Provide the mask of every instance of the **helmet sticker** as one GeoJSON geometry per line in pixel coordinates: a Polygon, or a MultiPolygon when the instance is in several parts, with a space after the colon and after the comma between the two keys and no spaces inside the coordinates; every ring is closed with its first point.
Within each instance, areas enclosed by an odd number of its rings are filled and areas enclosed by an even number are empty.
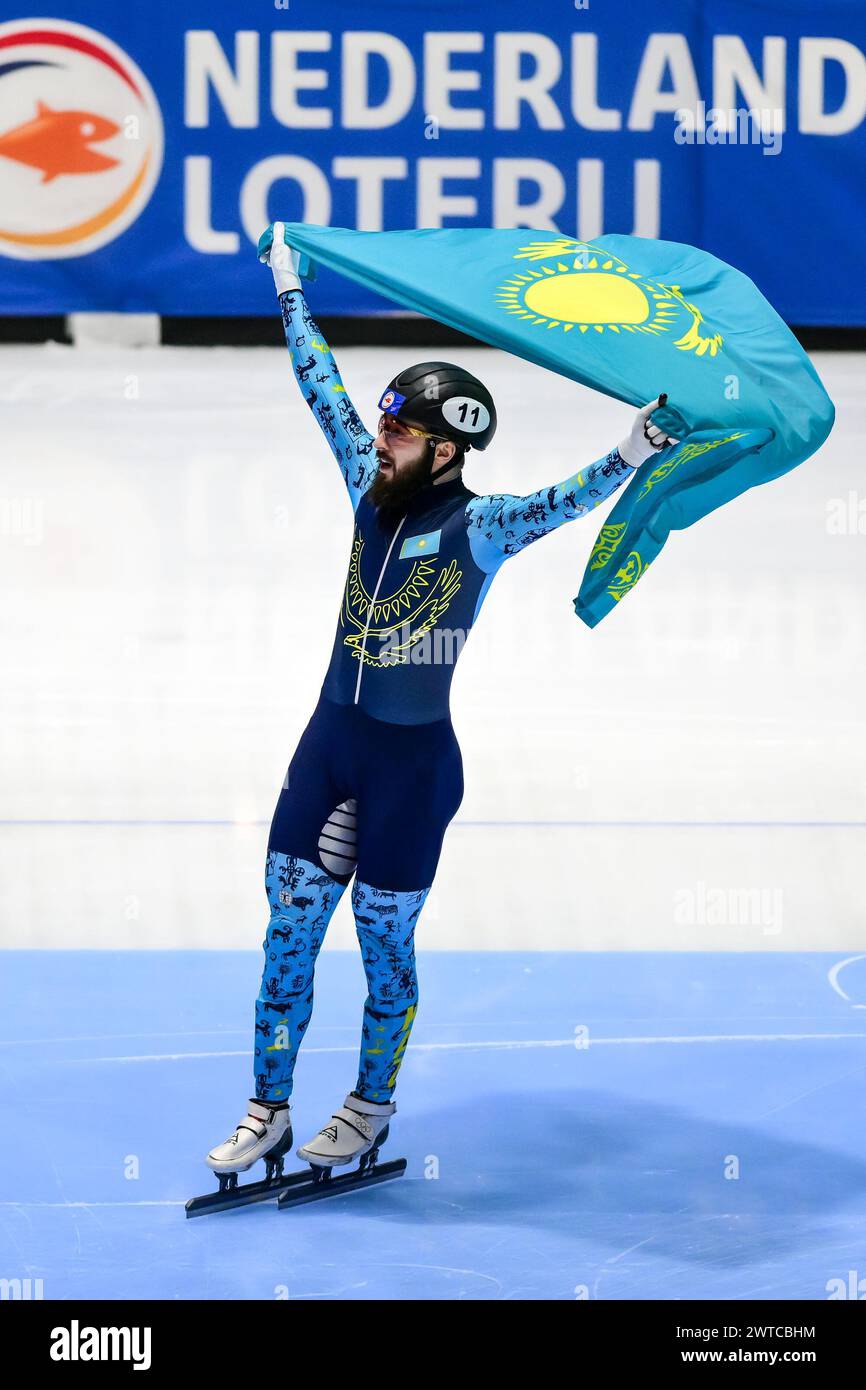
{"type": "Polygon", "coordinates": [[[453,396],[442,404],[442,414],[448,423],[466,433],[479,433],[486,429],[490,422],[489,410],[480,402],[467,396],[453,396]]]}
{"type": "Polygon", "coordinates": [[[399,411],[400,406],[405,402],[406,397],[395,391],[391,387],[385,390],[378,403],[379,409],[395,414],[399,411]]]}

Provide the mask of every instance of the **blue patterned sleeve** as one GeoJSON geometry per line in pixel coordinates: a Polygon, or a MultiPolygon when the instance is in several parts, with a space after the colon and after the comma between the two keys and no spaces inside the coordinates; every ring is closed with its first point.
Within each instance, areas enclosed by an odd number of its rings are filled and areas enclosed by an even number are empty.
{"type": "Polygon", "coordinates": [[[604,458],[556,485],[544,488],[526,496],[493,494],[474,498],[467,506],[466,519],[473,556],[484,571],[495,569],[506,558],[516,554],[563,524],[589,512],[633,476],[636,470],[624,462],[615,448],[604,458]]]}
{"type": "Polygon", "coordinates": [[[314,415],[341,470],[354,510],[373,480],[379,465],[373,447],[374,437],[366,430],[345,389],[333,354],[313,318],[302,291],[285,291],[279,298],[286,340],[295,376],[307,403],[314,415]]]}

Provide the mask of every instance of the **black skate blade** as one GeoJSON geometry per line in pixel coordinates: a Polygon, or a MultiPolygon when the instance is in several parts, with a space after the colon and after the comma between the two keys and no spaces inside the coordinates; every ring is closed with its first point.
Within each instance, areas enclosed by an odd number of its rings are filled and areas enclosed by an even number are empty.
{"type": "Polygon", "coordinates": [[[302,1171],[269,1180],[265,1179],[245,1184],[240,1184],[231,1189],[221,1190],[190,1199],[184,1204],[187,1218],[220,1211],[229,1210],[262,1201],[274,1199],[288,1188],[308,1180],[308,1171],[302,1171]]]}
{"type": "Polygon", "coordinates": [[[407,1159],[401,1158],[384,1163],[372,1165],[363,1170],[357,1169],[339,1176],[315,1177],[312,1170],[290,1176],[301,1181],[294,1188],[281,1193],[277,1203],[279,1211],[375,1185],[401,1176],[406,1171],[407,1159]]]}

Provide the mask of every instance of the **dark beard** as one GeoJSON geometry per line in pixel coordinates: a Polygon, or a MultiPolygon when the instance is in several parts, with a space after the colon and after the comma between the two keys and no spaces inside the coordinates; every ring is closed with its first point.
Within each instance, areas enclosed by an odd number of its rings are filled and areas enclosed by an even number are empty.
{"type": "Polygon", "coordinates": [[[401,511],[407,502],[420,488],[429,482],[430,461],[428,451],[420,457],[386,479],[379,470],[366,495],[383,517],[390,518],[401,511]]]}

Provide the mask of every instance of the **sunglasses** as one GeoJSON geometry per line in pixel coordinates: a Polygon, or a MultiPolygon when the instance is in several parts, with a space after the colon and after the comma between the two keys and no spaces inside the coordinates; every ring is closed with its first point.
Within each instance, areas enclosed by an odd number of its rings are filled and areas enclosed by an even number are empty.
{"type": "Polygon", "coordinates": [[[385,414],[379,419],[378,433],[393,441],[407,440],[412,437],[417,437],[437,440],[442,440],[442,437],[423,430],[419,428],[410,426],[393,415],[385,414]]]}

